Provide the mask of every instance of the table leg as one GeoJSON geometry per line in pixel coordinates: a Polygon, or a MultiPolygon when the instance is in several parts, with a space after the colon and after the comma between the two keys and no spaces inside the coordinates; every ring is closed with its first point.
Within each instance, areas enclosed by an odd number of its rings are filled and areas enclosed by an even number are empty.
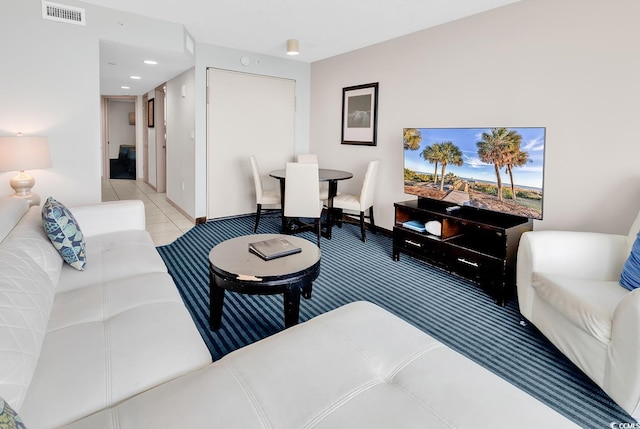
{"type": "Polygon", "coordinates": [[[302,297],[306,299],[310,299],[312,296],[312,282],[309,282],[309,283],[303,286],[302,289],[302,297]]]}
{"type": "Polygon", "coordinates": [[[220,287],[216,284],[216,276],[210,272],[210,330],[218,330],[221,326],[222,315],[225,291],[226,290],[220,287]]]}
{"type": "Polygon", "coordinates": [[[281,202],[281,230],[284,234],[287,230],[286,219],[284,215],[285,201],[285,178],[280,178],[282,179],[279,179],[280,186],[281,202]]]}
{"type": "Polygon", "coordinates": [[[285,329],[298,324],[299,319],[299,314],[301,290],[300,284],[291,284],[285,291],[283,295],[284,311],[284,319],[285,329]]]}
{"type": "Polygon", "coordinates": [[[325,238],[331,239],[332,235],[333,215],[333,199],[337,194],[337,187],[338,185],[336,180],[330,180],[328,188],[327,211],[327,223],[326,227],[325,238]]]}

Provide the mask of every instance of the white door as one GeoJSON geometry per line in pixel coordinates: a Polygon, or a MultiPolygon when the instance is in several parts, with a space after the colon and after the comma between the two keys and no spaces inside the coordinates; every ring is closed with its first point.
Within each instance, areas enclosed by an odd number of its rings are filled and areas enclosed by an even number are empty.
{"type": "Polygon", "coordinates": [[[249,157],[255,155],[262,173],[265,188],[277,188],[278,182],[268,176],[269,171],[284,168],[287,161],[293,160],[295,151],[295,81],[291,80],[215,69],[208,69],[208,141],[207,145],[208,177],[208,219],[255,213],[255,193],[249,157]]]}

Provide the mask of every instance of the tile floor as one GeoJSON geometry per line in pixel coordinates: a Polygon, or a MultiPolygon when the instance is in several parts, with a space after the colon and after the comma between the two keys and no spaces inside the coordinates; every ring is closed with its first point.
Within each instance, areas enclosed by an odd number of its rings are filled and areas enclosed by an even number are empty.
{"type": "Polygon", "coordinates": [[[193,227],[194,223],[182,214],[168,202],[165,193],[157,193],[148,185],[142,181],[130,180],[108,179],[103,179],[102,184],[102,201],[111,201],[129,199],[139,199],[145,204],[146,228],[151,235],[156,246],[169,244],[193,227]]]}

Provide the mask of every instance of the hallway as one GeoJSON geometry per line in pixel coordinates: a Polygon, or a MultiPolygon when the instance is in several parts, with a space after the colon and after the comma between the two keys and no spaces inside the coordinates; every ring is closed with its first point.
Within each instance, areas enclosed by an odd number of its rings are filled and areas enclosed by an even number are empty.
{"type": "Polygon", "coordinates": [[[169,244],[193,227],[194,223],[181,213],[167,201],[166,193],[157,193],[150,186],[143,182],[134,180],[102,179],[102,202],[131,199],[139,199],[145,204],[146,229],[151,235],[155,245],[159,246],[169,244]]]}

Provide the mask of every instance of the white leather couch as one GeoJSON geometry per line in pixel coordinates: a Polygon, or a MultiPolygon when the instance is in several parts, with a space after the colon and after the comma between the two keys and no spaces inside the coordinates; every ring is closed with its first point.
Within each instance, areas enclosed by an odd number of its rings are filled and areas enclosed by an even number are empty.
{"type": "Polygon", "coordinates": [[[211,364],[211,356],[180,297],[176,287],[145,228],[144,205],[139,201],[116,202],[71,209],[85,235],[87,262],[86,271],[78,271],[64,263],[44,232],[39,206],[29,209],[26,202],[13,198],[0,198],[0,394],[21,416],[29,429],[55,427],[72,422],[162,383],[211,364]]]}
{"type": "Polygon", "coordinates": [[[154,428],[352,428],[514,428],[568,428],[577,426],[542,403],[386,311],[368,302],[352,303],[236,351],[213,363],[144,227],[144,212],[141,202],[121,202],[71,209],[86,236],[87,269],[81,273],[63,264],[43,233],[39,207],[25,213],[26,207],[0,197],[0,394],[22,417],[28,429],[57,427],[131,429],[154,428]]]}
{"type": "Polygon", "coordinates": [[[640,417],[640,290],[630,291],[620,286],[619,281],[623,266],[630,253],[640,227],[640,213],[627,235],[569,231],[534,231],[523,234],[520,241],[517,262],[517,292],[520,310],[523,316],[535,326],[562,352],[626,411],[636,418],[640,417]]]}
{"type": "Polygon", "coordinates": [[[231,353],[208,367],[166,383],[70,425],[68,429],[211,428],[239,429],[364,428],[370,429],[417,428],[506,428],[572,428],[577,426],[530,396],[390,313],[371,303],[356,301],[231,353]]]}

